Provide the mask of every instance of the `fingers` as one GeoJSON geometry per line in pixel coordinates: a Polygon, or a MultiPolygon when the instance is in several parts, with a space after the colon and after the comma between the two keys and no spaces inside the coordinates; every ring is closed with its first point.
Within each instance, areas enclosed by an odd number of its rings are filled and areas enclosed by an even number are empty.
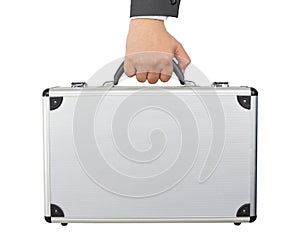
{"type": "Polygon", "coordinates": [[[173,66],[172,59],[171,57],[167,59],[166,58],[163,64],[163,67],[160,74],[160,79],[162,82],[166,82],[169,81],[173,73],[173,66]]]}
{"type": "Polygon", "coordinates": [[[124,70],[125,74],[129,77],[133,77],[136,73],[135,67],[133,65],[130,60],[131,59],[125,59],[124,64],[124,70]]]}
{"type": "Polygon", "coordinates": [[[163,82],[168,82],[170,80],[171,76],[172,75],[160,74],[160,80],[163,82]]]}
{"type": "Polygon", "coordinates": [[[171,77],[171,75],[162,74],[154,72],[148,72],[150,73],[143,72],[145,73],[136,73],[136,78],[139,82],[144,83],[147,79],[150,84],[154,84],[158,82],[159,78],[162,82],[168,82],[171,77]]]}
{"type": "Polygon", "coordinates": [[[136,73],[136,77],[138,81],[143,83],[144,82],[145,82],[147,78],[147,74],[149,73],[144,73],[146,72],[142,73],[136,73]]]}
{"type": "Polygon", "coordinates": [[[154,72],[149,72],[147,77],[148,81],[150,84],[153,84],[157,83],[158,79],[159,81],[160,75],[161,74],[154,72]]]}
{"type": "Polygon", "coordinates": [[[125,74],[130,77],[136,76],[137,81],[141,82],[145,82],[147,79],[150,84],[154,84],[161,80],[162,82],[166,82],[170,79],[173,72],[172,62],[173,54],[162,53],[158,52],[152,52],[154,53],[134,54],[130,54],[125,57],[124,68],[125,74]]]}
{"type": "Polygon", "coordinates": [[[158,82],[158,80],[165,82],[169,81],[173,73],[173,60],[174,56],[177,58],[180,69],[184,72],[184,71],[190,62],[190,58],[189,57],[183,48],[180,43],[176,43],[176,53],[164,53],[160,52],[142,53],[131,54],[126,56],[125,59],[124,69],[127,76],[131,77],[135,75],[137,80],[140,82],[145,82],[147,79],[150,84],[154,84],[158,82]]]}
{"type": "Polygon", "coordinates": [[[179,44],[175,51],[175,58],[177,59],[179,68],[181,69],[184,74],[185,70],[187,67],[191,62],[191,60],[189,56],[181,44],[179,42],[179,44]]]}

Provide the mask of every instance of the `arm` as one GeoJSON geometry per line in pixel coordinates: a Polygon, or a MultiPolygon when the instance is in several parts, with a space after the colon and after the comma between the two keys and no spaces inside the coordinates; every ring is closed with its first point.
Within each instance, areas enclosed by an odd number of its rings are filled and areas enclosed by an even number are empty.
{"type": "MultiPolygon", "coordinates": [[[[184,71],[190,62],[190,59],[183,47],[174,37],[167,32],[163,20],[159,20],[146,18],[140,18],[138,19],[132,19],[130,23],[126,46],[125,67],[125,72],[128,77],[136,76],[137,80],[141,82],[148,80],[149,83],[156,83],[159,79],[164,82],[168,81],[173,73],[172,60],[175,56],[182,71],[184,71]]],[[[141,17],[146,16],[177,16],[180,0],[132,0],[131,9],[131,16],[133,17],[137,16],[141,17]],[[174,6],[169,2],[174,1],[174,6]]]]}

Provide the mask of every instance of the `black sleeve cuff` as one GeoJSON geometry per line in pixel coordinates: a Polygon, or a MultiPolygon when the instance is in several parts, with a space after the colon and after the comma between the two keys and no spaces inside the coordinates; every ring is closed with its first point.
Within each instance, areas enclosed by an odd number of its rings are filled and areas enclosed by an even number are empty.
{"type": "Polygon", "coordinates": [[[131,0],[131,6],[130,17],[139,16],[167,16],[178,17],[178,13],[180,2],[180,0],[131,0]]]}

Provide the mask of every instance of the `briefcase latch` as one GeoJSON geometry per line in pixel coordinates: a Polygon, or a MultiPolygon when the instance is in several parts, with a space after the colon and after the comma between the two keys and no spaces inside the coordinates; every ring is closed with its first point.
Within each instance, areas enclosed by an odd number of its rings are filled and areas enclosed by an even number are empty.
{"type": "Polygon", "coordinates": [[[212,86],[217,87],[229,87],[229,83],[227,82],[214,82],[212,85],[212,86]]]}
{"type": "Polygon", "coordinates": [[[83,88],[88,86],[89,85],[85,82],[72,82],[71,85],[72,88],[83,88]]]}

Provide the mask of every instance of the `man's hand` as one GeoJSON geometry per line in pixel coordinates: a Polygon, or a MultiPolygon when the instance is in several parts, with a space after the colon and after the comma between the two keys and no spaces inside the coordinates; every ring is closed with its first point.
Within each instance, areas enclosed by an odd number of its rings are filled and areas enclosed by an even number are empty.
{"type": "Polygon", "coordinates": [[[144,83],[147,79],[149,83],[154,84],[160,79],[163,82],[167,82],[170,78],[173,72],[173,66],[172,61],[174,56],[177,60],[179,66],[183,72],[190,63],[190,59],[183,47],[175,38],[168,33],[164,25],[164,21],[151,19],[132,19],[130,24],[126,47],[125,68],[125,74],[130,77],[136,76],[137,80],[144,83]]]}

